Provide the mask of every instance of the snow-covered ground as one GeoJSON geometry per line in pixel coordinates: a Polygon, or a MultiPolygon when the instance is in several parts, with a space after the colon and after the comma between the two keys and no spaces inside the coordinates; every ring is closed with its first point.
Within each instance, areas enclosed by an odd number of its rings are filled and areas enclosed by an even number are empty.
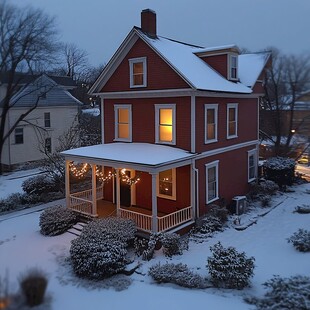
{"type": "MultiPolygon", "coordinates": [[[[181,256],[175,256],[171,260],[164,257],[161,250],[157,251],[154,259],[149,262],[141,261],[141,266],[136,273],[131,276],[132,282],[128,289],[117,291],[112,288],[99,288],[93,289],[87,288],[70,274],[70,269],[59,263],[62,258],[69,254],[70,241],[76,237],[68,233],[54,237],[45,237],[40,234],[38,225],[40,212],[34,212],[18,216],[14,217],[6,215],[0,216],[0,275],[4,275],[8,269],[12,292],[18,289],[17,276],[28,268],[35,266],[42,268],[49,274],[48,293],[52,297],[51,307],[56,310],[75,309],[129,309],[208,309],[255,309],[242,300],[245,295],[263,296],[264,292],[262,284],[274,275],[289,276],[300,274],[310,276],[310,253],[301,253],[295,250],[293,246],[287,242],[287,238],[300,228],[310,229],[310,214],[303,214],[293,213],[296,206],[310,203],[310,184],[291,187],[294,191],[277,196],[273,201],[273,209],[264,216],[257,217],[257,223],[242,231],[237,230],[231,227],[202,243],[190,242],[189,249],[181,256]],[[213,289],[186,289],[170,284],[157,285],[147,274],[148,268],[158,262],[180,262],[185,263],[195,271],[207,277],[206,262],[210,253],[209,247],[219,241],[225,246],[234,246],[240,251],[245,251],[247,255],[255,257],[255,275],[252,280],[252,286],[241,291],[235,290],[213,289]]],[[[241,222],[246,222],[252,215],[246,215],[241,218],[241,222]]],[[[133,265],[140,261],[138,257],[133,265]]]]}

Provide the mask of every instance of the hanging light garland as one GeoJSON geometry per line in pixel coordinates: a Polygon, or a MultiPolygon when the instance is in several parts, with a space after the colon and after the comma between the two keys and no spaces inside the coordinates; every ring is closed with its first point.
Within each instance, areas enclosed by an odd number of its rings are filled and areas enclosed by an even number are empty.
{"type": "Polygon", "coordinates": [[[80,164],[74,164],[74,162],[72,162],[69,164],[69,168],[72,175],[77,178],[80,179],[84,178],[86,174],[87,174],[90,169],[90,165],[88,163],[80,164]]]}
{"type": "Polygon", "coordinates": [[[126,169],[121,169],[120,173],[120,177],[121,181],[122,181],[131,186],[132,185],[133,185],[137,184],[140,180],[140,174],[137,174],[135,177],[131,178],[126,174],[126,169]]]}

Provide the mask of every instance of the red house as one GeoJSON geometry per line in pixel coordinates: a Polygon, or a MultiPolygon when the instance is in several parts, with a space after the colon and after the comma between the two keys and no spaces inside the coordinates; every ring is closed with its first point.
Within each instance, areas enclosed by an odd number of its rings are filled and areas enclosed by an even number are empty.
{"type": "Polygon", "coordinates": [[[156,13],[148,9],[141,12],[141,28],[134,27],[130,32],[107,65],[90,90],[91,94],[101,97],[102,133],[102,144],[70,150],[63,152],[66,160],[66,195],[68,207],[79,212],[96,216],[105,216],[112,214],[122,217],[134,219],[140,231],[176,231],[190,225],[199,217],[205,214],[211,204],[218,204],[223,198],[229,203],[234,196],[248,193],[249,183],[256,179],[257,167],[259,98],[262,94],[262,80],[264,69],[269,57],[269,53],[241,54],[237,46],[233,45],[210,48],[195,46],[159,36],[156,31],[156,13]],[[92,189],[79,193],[71,193],[70,184],[70,170],[77,172],[76,163],[81,163],[92,168],[92,189]]]}

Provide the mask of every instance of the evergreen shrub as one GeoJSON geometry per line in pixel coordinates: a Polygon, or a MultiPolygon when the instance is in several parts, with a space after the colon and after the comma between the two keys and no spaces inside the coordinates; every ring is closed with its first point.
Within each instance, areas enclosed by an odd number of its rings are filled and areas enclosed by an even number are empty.
{"type": "Polygon", "coordinates": [[[39,222],[40,230],[41,234],[48,236],[55,236],[63,233],[73,226],[73,225],[77,223],[77,216],[75,212],[63,206],[59,205],[60,206],[53,206],[46,209],[41,213],[39,222]]]}
{"type": "Polygon", "coordinates": [[[159,239],[162,244],[163,249],[163,253],[168,257],[172,257],[174,255],[181,255],[183,252],[183,250],[188,248],[188,239],[184,239],[182,240],[179,234],[173,233],[163,233],[159,235],[159,239]]]}
{"type": "Polygon", "coordinates": [[[287,239],[289,243],[292,243],[293,245],[298,251],[303,252],[309,252],[310,250],[310,231],[303,229],[299,229],[298,231],[294,233],[291,237],[287,239]]]}
{"type": "Polygon", "coordinates": [[[217,287],[230,288],[242,289],[249,285],[250,279],[254,273],[254,257],[247,258],[246,254],[243,252],[239,252],[233,247],[224,248],[220,242],[210,247],[211,253],[212,251],[212,256],[207,259],[207,267],[211,278],[211,282],[217,287]]]}
{"type": "Polygon", "coordinates": [[[44,175],[39,175],[29,178],[22,183],[22,187],[23,191],[27,193],[29,195],[36,195],[41,196],[39,195],[47,193],[51,192],[55,192],[59,191],[59,184],[52,179],[48,176],[44,175]]]}

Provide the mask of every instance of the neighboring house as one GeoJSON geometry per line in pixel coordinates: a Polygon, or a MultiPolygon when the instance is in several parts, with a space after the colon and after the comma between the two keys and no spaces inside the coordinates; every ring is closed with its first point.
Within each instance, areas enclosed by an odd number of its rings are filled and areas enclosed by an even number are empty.
{"type": "MultiPolygon", "coordinates": [[[[26,112],[38,102],[37,107],[21,121],[6,141],[3,149],[1,161],[4,167],[10,169],[16,165],[28,162],[40,160],[45,158],[44,152],[54,152],[57,148],[59,144],[58,138],[78,122],[78,113],[82,103],[71,95],[68,90],[74,88],[75,84],[72,80],[65,77],[53,77],[43,74],[36,77],[27,77],[20,79],[20,89],[11,99],[11,106],[6,119],[6,132],[20,115],[26,112]]],[[[5,80],[1,86],[1,94],[3,99],[5,91],[5,80]]],[[[1,101],[0,103],[0,113],[1,111],[1,101]]]]}
{"type": "Polygon", "coordinates": [[[240,55],[240,50],[234,45],[211,48],[203,48],[158,36],[156,32],[156,13],[150,10],[144,10],[141,14],[142,28],[134,27],[120,46],[92,87],[89,93],[101,97],[102,125],[102,144],[62,152],[66,160],[66,195],[68,207],[81,213],[97,216],[106,216],[113,213],[113,202],[116,216],[134,219],[139,229],[146,232],[175,231],[192,224],[195,219],[205,214],[212,204],[222,204],[224,200],[229,203],[234,196],[248,193],[249,183],[255,180],[257,175],[258,125],[259,98],[263,92],[262,84],[264,69],[269,57],[269,53],[260,53],[240,55]],[[70,193],[70,171],[77,168],[77,163],[89,164],[92,170],[92,189],[81,193],[70,193]],[[98,177],[105,181],[102,187],[96,185],[98,177]]]}

